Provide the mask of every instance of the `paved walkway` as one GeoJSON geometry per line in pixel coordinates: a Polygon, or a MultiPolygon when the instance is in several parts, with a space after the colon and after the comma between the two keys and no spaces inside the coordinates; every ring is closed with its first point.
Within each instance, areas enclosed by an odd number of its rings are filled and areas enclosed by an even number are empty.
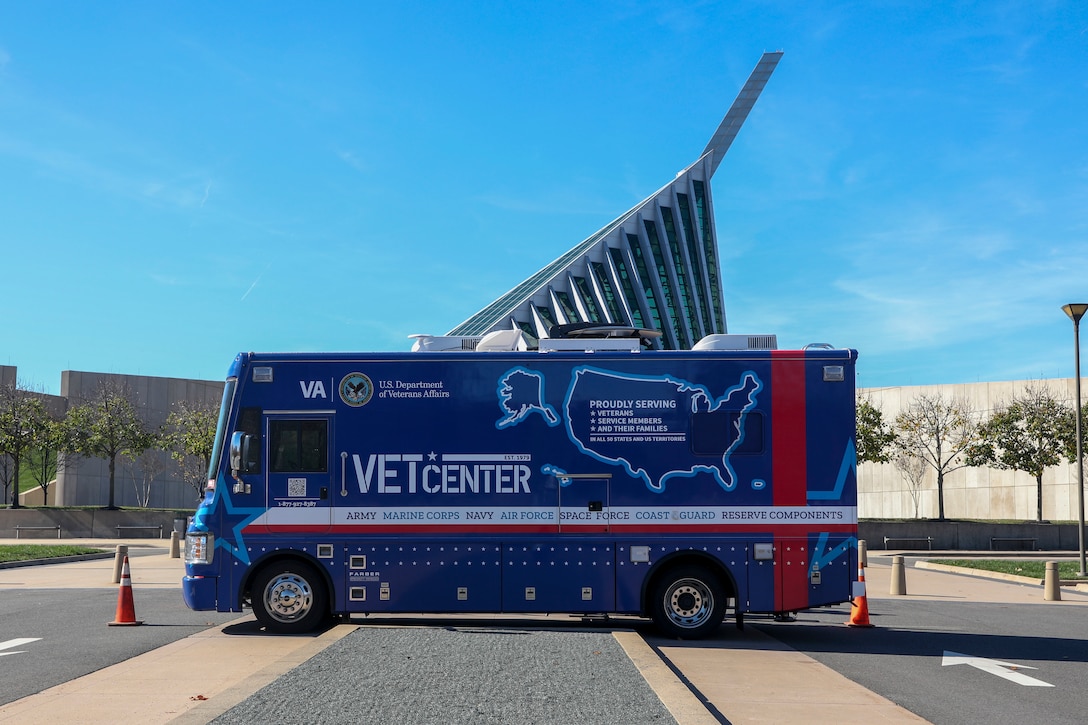
{"type": "MultiPolygon", "coordinates": [[[[319,635],[297,637],[263,636],[250,614],[231,622],[1,707],[0,722],[49,722],[114,723],[122,712],[126,719],[147,723],[204,724],[361,625],[357,623],[339,625],[319,635]],[[215,663],[215,676],[210,678],[208,664],[215,663]]],[[[634,632],[618,630],[613,634],[680,725],[708,725],[719,722],[712,709],[736,725],[781,722],[839,725],[843,722],[924,723],[922,719],[751,627],[740,633],[731,629],[724,640],[687,643],[643,638],[634,632]],[[683,679],[707,699],[704,706],[683,679]]],[[[908,568],[906,598],[990,602],[1042,602],[1043,587],[926,569],[908,568]]],[[[0,570],[0,588],[113,588],[114,560],[105,559],[0,570]]],[[[177,588],[184,569],[182,559],[170,557],[162,542],[145,540],[128,543],[133,591],[146,587],[177,588]]],[[[879,611],[879,600],[890,597],[891,555],[870,553],[866,574],[871,611],[879,611]]],[[[1056,606],[1088,606],[1088,593],[1062,588],[1062,601],[1047,603],[1056,606]]],[[[80,541],[113,550],[117,541],[80,541]]],[[[927,553],[926,558],[939,558],[940,552],[927,553]]]]}

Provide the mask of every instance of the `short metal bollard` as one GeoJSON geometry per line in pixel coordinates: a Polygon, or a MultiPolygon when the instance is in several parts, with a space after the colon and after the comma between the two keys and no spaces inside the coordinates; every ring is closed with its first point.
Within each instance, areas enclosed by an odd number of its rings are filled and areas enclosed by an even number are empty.
{"type": "Polygon", "coordinates": [[[128,553],[128,545],[116,545],[113,581],[116,584],[120,583],[121,579],[122,568],[124,560],[128,553]]]}
{"type": "Polygon", "coordinates": [[[1054,561],[1046,561],[1045,566],[1044,591],[1044,601],[1061,601],[1059,567],[1058,562],[1054,561]]]}
{"type": "Polygon", "coordinates": [[[178,531],[175,530],[171,532],[170,554],[171,558],[180,558],[180,540],[178,531]]]}
{"type": "Polygon", "coordinates": [[[868,567],[867,554],[867,541],[859,539],[857,543],[858,553],[858,560],[861,567],[868,567]]]}
{"type": "Polygon", "coordinates": [[[890,595],[906,595],[907,593],[904,556],[893,556],[892,561],[890,595]]]}

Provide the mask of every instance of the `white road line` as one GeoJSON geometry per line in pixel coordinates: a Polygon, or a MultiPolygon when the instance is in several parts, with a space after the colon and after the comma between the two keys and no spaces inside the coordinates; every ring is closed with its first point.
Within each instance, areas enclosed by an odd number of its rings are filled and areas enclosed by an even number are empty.
{"type": "MultiPolygon", "coordinates": [[[[42,638],[18,638],[0,642],[0,650],[6,650],[40,640],[42,638]]],[[[0,656],[12,655],[13,654],[25,653],[25,651],[0,651],[0,656]]]]}
{"type": "Polygon", "coordinates": [[[943,652],[942,666],[950,666],[965,664],[1021,685],[1032,687],[1053,687],[1054,685],[1021,673],[1017,670],[1026,669],[1038,669],[1033,667],[968,655],[950,651],[943,652]]]}

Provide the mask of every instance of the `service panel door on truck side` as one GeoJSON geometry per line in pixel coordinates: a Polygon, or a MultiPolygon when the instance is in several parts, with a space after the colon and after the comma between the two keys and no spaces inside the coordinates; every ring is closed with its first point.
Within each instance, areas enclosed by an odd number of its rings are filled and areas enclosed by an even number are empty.
{"type": "Polygon", "coordinates": [[[271,532],[315,533],[328,531],[331,525],[333,480],[333,463],[331,453],[334,416],[330,413],[276,412],[265,415],[265,431],[267,471],[266,527],[271,532]]]}
{"type": "Polygon", "coordinates": [[[575,533],[606,533],[610,530],[609,507],[609,490],[611,475],[607,474],[572,474],[560,477],[559,496],[559,531],[564,534],[575,533]]]}

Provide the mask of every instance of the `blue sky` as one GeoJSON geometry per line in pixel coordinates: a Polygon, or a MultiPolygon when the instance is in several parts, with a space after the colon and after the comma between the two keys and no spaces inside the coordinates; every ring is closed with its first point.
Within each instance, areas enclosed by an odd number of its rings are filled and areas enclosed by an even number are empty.
{"type": "Polygon", "coordinates": [[[18,365],[20,381],[57,393],[62,369],[221,380],[239,350],[408,350],[410,333],[443,333],[654,191],[698,156],[763,51],[784,50],[783,59],[712,182],[730,332],[776,333],[783,348],[823,341],[860,350],[858,385],[872,387],[1073,376],[1072,326],[1059,307],[1088,296],[1088,6],[1077,2],[669,2],[340,2],[290,3],[130,2],[0,3],[0,364],[18,365]]]}

